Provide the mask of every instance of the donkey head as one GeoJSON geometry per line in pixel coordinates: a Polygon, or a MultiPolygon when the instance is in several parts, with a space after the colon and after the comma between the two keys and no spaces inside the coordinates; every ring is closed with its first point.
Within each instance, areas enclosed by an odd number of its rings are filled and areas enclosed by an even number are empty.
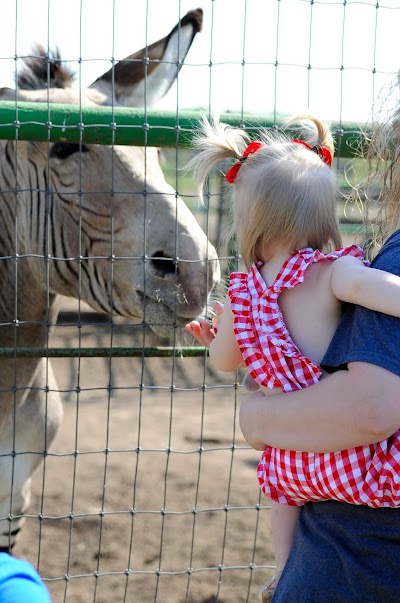
{"type": "MultiPolygon", "coordinates": [[[[136,147],[20,142],[6,142],[8,181],[17,183],[24,209],[20,213],[20,225],[25,218],[25,227],[19,230],[18,253],[31,254],[30,269],[42,273],[36,304],[40,296],[44,299],[47,269],[49,293],[79,297],[97,310],[133,318],[150,324],[154,332],[162,337],[168,336],[175,321],[180,325],[204,311],[208,295],[220,277],[217,254],[190,211],[174,190],[166,183],[158,161],[158,149],[136,147]],[[35,261],[35,254],[49,258],[48,267],[35,261]]],[[[38,46],[33,56],[25,60],[24,70],[19,74],[17,91],[6,89],[0,90],[0,99],[40,102],[140,107],[152,105],[167,92],[175,79],[195,36],[202,26],[202,10],[198,9],[188,13],[166,37],[119,62],[84,91],[72,88],[72,73],[62,65],[58,52],[50,57],[38,46]]]]}

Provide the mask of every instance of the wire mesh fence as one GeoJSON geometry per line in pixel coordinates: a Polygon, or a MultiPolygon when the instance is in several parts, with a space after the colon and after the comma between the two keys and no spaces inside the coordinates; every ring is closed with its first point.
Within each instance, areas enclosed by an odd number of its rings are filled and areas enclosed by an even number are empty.
{"type": "MultiPolygon", "coordinates": [[[[140,2],[71,0],[67,11],[61,0],[15,1],[2,8],[6,32],[0,44],[0,68],[5,88],[0,91],[0,102],[10,113],[0,119],[1,170],[0,301],[0,394],[3,413],[0,441],[0,547],[32,562],[46,582],[55,603],[108,602],[224,603],[256,601],[258,587],[273,573],[274,563],[270,538],[268,499],[261,498],[256,477],[258,453],[248,447],[237,424],[243,374],[217,374],[209,363],[207,354],[185,336],[184,324],[206,310],[210,298],[224,295],[224,278],[238,258],[222,243],[230,213],[222,179],[217,172],[211,182],[206,206],[199,205],[191,176],[182,170],[191,153],[182,139],[184,129],[194,130],[200,111],[254,119],[252,126],[278,124],[285,115],[307,108],[335,122],[337,142],[345,141],[335,161],[344,191],[348,186],[348,158],[361,126],[377,109],[383,84],[391,84],[398,67],[390,45],[400,27],[400,2],[274,0],[270,2],[207,0],[196,6],[182,0],[140,2]],[[135,109],[142,140],[133,147],[117,138],[126,127],[118,121],[122,106],[135,109]],[[111,136],[106,145],[93,144],[91,127],[105,127],[111,136]],[[168,138],[168,149],[153,149],[152,126],[168,138]],[[154,104],[166,111],[173,122],[157,126],[154,104]],[[88,124],[86,116],[94,107],[106,120],[88,124]],[[71,68],[65,70],[53,48],[57,43],[71,68]],[[71,141],[66,134],[72,114],[77,138],[71,141]],[[24,128],[34,127],[41,135],[24,135],[24,128]],[[44,47],[29,49],[37,41],[44,47]]],[[[338,201],[344,239],[362,243],[367,236],[358,207],[338,201]]],[[[356,161],[353,179],[361,177],[365,167],[356,161]]],[[[397,99],[388,93],[383,111],[397,99]]]]}

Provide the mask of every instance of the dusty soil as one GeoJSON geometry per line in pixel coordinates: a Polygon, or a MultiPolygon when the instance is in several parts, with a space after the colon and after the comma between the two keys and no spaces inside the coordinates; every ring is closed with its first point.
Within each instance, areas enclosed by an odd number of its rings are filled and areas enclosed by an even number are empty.
{"type": "MultiPolygon", "coordinates": [[[[236,387],[234,375],[216,374],[208,367],[204,358],[177,358],[117,359],[99,358],[78,360],[54,359],[53,363],[64,404],[65,415],[62,427],[45,462],[34,476],[32,500],[26,522],[14,551],[16,556],[26,558],[38,568],[52,595],[53,603],[162,603],[241,603],[259,601],[258,588],[273,572],[270,536],[268,500],[260,498],[255,470],[259,454],[246,446],[239,429],[237,419],[241,390],[236,387]]],[[[92,324],[79,330],[66,322],[57,329],[55,345],[135,345],[132,327],[125,324],[111,330],[106,324],[92,324]]]]}

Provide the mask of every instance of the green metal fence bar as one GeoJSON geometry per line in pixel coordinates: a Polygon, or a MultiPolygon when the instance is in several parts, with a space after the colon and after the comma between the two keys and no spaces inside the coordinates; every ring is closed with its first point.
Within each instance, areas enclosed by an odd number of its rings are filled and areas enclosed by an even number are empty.
{"type": "MultiPolygon", "coordinates": [[[[166,111],[122,108],[98,107],[82,107],[75,105],[1,101],[0,106],[0,139],[11,139],[78,143],[81,139],[84,144],[109,144],[166,147],[188,147],[199,126],[200,111],[183,111],[179,113],[166,111]]],[[[357,149],[362,136],[362,130],[359,124],[351,123],[331,124],[335,137],[337,154],[343,157],[351,157],[357,149]]],[[[245,127],[249,134],[256,136],[261,127],[272,127],[274,123],[272,116],[251,114],[227,113],[220,116],[221,120],[233,126],[245,127]]]]}
{"type": "Polygon", "coordinates": [[[133,348],[125,347],[99,347],[65,348],[0,348],[0,358],[38,358],[42,357],[55,358],[78,358],[83,357],[87,358],[108,357],[112,356],[121,358],[134,357],[204,357],[208,352],[207,348],[194,346],[195,347],[131,347],[133,348]]]}

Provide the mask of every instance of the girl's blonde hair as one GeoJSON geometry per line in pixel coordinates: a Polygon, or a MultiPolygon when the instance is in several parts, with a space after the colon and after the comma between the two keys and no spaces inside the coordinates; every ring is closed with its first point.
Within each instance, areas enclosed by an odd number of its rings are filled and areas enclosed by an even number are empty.
{"type": "MultiPolygon", "coordinates": [[[[338,189],[335,175],[317,153],[292,140],[285,132],[273,130],[262,130],[259,139],[263,143],[260,149],[248,156],[241,166],[235,181],[232,185],[233,217],[232,233],[237,235],[241,255],[248,269],[254,261],[266,258],[272,245],[279,244],[289,245],[292,251],[298,249],[299,245],[326,250],[342,246],[336,211],[338,189]]],[[[203,119],[201,132],[193,143],[199,152],[192,158],[187,167],[193,171],[198,184],[201,199],[205,181],[212,168],[227,158],[240,159],[249,142],[247,132],[219,122],[203,119]]],[[[323,122],[309,115],[301,115],[287,122],[292,127],[297,124],[298,137],[313,147],[324,147],[333,155],[334,149],[332,133],[323,122]]]]}

